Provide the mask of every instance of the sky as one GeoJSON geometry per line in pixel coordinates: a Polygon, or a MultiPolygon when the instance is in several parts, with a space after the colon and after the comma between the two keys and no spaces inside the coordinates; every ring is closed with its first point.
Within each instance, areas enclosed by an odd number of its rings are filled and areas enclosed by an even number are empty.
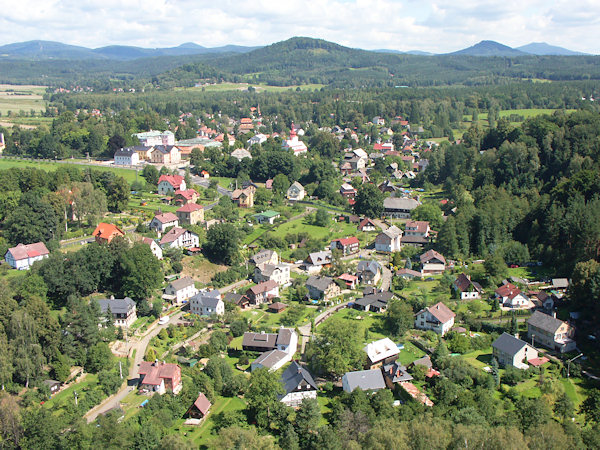
{"type": "Polygon", "coordinates": [[[191,41],[210,48],[229,44],[253,46],[266,45],[296,36],[319,38],[356,48],[370,49],[419,50],[440,53],[455,51],[472,45],[482,40],[494,40],[513,47],[533,42],[544,42],[587,53],[600,54],[600,0],[284,0],[17,0],[0,0],[0,45],[16,42],[41,39],[94,48],[109,45],[132,45],[144,47],[168,47],[191,41]]]}

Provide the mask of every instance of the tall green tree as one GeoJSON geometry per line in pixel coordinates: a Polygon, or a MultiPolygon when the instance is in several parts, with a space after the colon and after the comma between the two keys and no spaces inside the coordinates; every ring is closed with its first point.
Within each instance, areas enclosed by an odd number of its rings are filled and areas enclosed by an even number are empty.
{"type": "Polygon", "coordinates": [[[383,205],[384,195],[374,184],[363,184],[358,190],[355,200],[354,211],[359,215],[363,215],[372,218],[380,217],[383,213],[384,209],[383,205]]]}
{"type": "Polygon", "coordinates": [[[121,285],[121,293],[136,300],[142,300],[151,297],[155,290],[159,288],[162,282],[163,274],[160,262],[154,256],[149,246],[141,243],[136,243],[130,250],[123,254],[120,260],[120,264],[122,272],[121,285]]]}

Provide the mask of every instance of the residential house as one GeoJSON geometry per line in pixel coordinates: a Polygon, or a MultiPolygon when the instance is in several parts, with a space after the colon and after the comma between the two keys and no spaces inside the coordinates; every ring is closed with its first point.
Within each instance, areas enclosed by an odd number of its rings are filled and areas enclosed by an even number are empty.
{"type": "Polygon", "coordinates": [[[576,349],[576,343],[574,339],[575,332],[575,328],[568,323],[560,320],[554,316],[546,314],[540,311],[535,311],[531,317],[527,320],[528,330],[528,340],[532,342],[562,353],[572,351],[576,349]]]}
{"type": "Polygon", "coordinates": [[[234,304],[238,306],[242,309],[245,309],[249,304],[249,300],[244,294],[240,294],[233,292],[230,292],[226,293],[224,298],[224,302],[229,302],[234,304]]]}
{"type": "Polygon", "coordinates": [[[375,116],[374,118],[373,116],[372,122],[374,125],[378,125],[381,126],[385,125],[385,119],[379,116],[375,116]]]}
{"type": "Polygon", "coordinates": [[[291,328],[280,327],[277,334],[261,332],[260,333],[250,332],[243,333],[242,348],[246,351],[263,352],[275,350],[278,350],[292,356],[296,353],[298,344],[298,334],[291,328]]]}
{"type": "Polygon", "coordinates": [[[375,248],[377,252],[391,253],[396,252],[401,250],[401,244],[402,232],[399,228],[393,225],[379,234],[378,234],[375,241],[375,248]]]}
{"type": "Polygon", "coordinates": [[[250,288],[246,291],[246,295],[252,304],[257,305],[270,302],[274,298],[279,296],[279,284],[273,280],[269,280],[258,284],[250,288]]]}
{"type": "Polygon", "coordinates": [[[129,147],[138,154],[138,161],[150,161],[152,151],[154,151],[154,146],[132,146],[134,147],[129,147]]]}
{"type": "Polygon", "coordinates": [[[163,146],[165,145],[157,145],[152,152],[150,157],[150,161],[155,164],[177,164],[181,162],[181,152],[177,146],[171,145],[163,146]]]}
{"type": "Polygon", "coordinates": [[[377,312],[381,313],[386,311],[389,302],[394,296],[393,292],[387,291],[381,292],[375,292],[369,293],[365,295],[361,298],[356,299],[353,304],[353,308],[356,309],[372,312],[377,312]]]}
{"type": "Polygon", "coordinates": [[[399,188],[392,184],[393,183],[389,180],[385,180],[387,181],[382,182],[378,187],[381,192],[384,193],[393,193],[399,190],[399,188]]]}
{"type": "Polygon", "coordinates": [[[382,366],[382,370],[385,382],[388,388],[393,390],[396,383],[406,382],[414,379],[408,372],[406,367],[396,360],[382,366]]]}
{"type": "Polygon", "coordinates": [[[397,345],[390,339],[388,337],[372,342],[366,345],[363,350],[367,355],[366,369],[376,369],[388,364],[393,363],[398,357],[400,351],[397,345]]]}
{"type": "Polygon", "coordinates": [[[140,160],[138,152],[133,148],[122,148],[116,151],[114,155],[114,164],[116,165],[129,166],[133,166],[138,165],[140,160]]]}
{"type": "Polygon", "coordinates": [[[444,303],[440,302],[432,306],[419,311],[416,315],[415,324],[415,328],[423,330],[432,330],[443,337],[451,328],[454,324],[455,313],[450,310],[444,303]]]}
{"type": "Polygon", "coordinates": [[[165,146],[174,145],[175,141],[175,137],[172,131],[167,130],[163,132],[158,131],[154,130],[149,130],[151,131],[133,134],[139,141],[140,145],[145,146],[153,146],[160,145],[165,146]]]}
{"type": "Polygon", "coordinates": [[[430,250],[419,256],[421,264],[421,271],[423,275],[441,274],[445,271],[446,267],[446,262],[444,256],[434,250],[430,250]]]}
{"type": "Polygon", "coordinates": [[[92,234],[95,238],[96,242],[101,244],[104,243],[109,243],[116,237],[124,237],[124,232],[114,224],[104,223],[99,223],[98,225],[92,234]]]}
{"type": "Polygon", "coordinates": [[[204,206],[194,203],[187,203],[177,210],[175,214],[176,214],[179,221],[182,225],[195,225],[200,222],[204,222],[204,206]]]}
{"type": "Polygon", "coordinates": [[[430,242],[430,229],[429,222],[425,221],[420,221],[408,220],[405,226],[404,234],[401,241],[403,245],[409,245],[417,247],[421,247],[426,244],[430,242]]]}
{"type": "Polygon", "coordinates": [[[382,371],[379,369],[374,369],[372,370],[366,370],[351,372],[347,372],[342,378],[342,386],[344,391],[350,393],[357,389],[365,391],[376,391],[381,389],[385,389],[385,382],[383,378],[382,371]]]}
{"type": "Polygon", "coordinates": [[[259,133],[254,136],[250,138],[249,138],[247,142],[249,146],[260,144],[261,144],[267,141],[267,136],[263,134],[259,133]]]}
{"type": "Polygon", "coordinates": [[[176,227],[179,225],[179,221],[178,216],[171,212],[164,213],[155,215],[150,223],[149,228],[152,230],[163,233],[167,228],[172,227],[176,227]]]}
{"type": "Polygon", "coordinates": [[[200,291],[189,299],[190,308],[190,312],[202,316],[210,316],[214,314],[221,317],[225,312],[224,303],[222,300],[220,291],[216,290],[206,291],[200,291]]]}
{"type": "Polygon", "coordinates": [[[193,189],[188,189],[182,190],[180,189],[175,191],[173,201],[174,204],[180,206],[185,205],[191,203],[196,203],[199,197],[199,195],[197,191],[193,189]]]}
{"type": "Polygon", "coordinates": [[[278,314],[285,310],[288,306],[288,305],[281,302],[275,302],[271,304],[270,304],[267,309],[268,311],[273,313],[278,314]]]}
{"type": "Polygon", "coordinates": [[[280,213],[276,211],[270,210],[266,210],[266,211],[259,213],[253,215],[252,217],[260,224],[266,223],[273,224],[276,219],[280,217],[280,213]]]}
{"type": "Polygon", "coordinates": [[[290,407],[297,408],[301,406],[303,400],[307,398],[316,399],[318,387],[309,371],[294,360],[289,367],[282,374],[280,381],[283,386],[284,392],[278,396],[281,402],[290,407]]]}
{"type": "Polygon", "coordinates": [[[177,304],[180,304],[194,296],[199,292],[195,285],[194,281],[191,277],[187,276],[178,279],[172,282],[165,288],[163,297],[177,304]]]}
{"type": "Polygon", "coordinates": [[[410,269],[402,268],[404,269],[400,269],[396,272],[396,276],[401,277],[408,280],[411,280],[416,278],[420,279],[424,276],[421,272],[410,269]]]}
{"type": "Polygon", "coordinates": [[[158,194],[163,195],[167,195],[174,194],[178,190],[186,190],[186,184],[183,176],[177,175],[160,175],[158,183],[158,194]]]}
{"type": "Polygon", "coordinates": [[[189,409],[186,413],[186,417],[193,419],[202,419],[206,417],[212,405],[210,401],[206,397],[203,393],[200,392],[197,398],[189,409]]]}
{"type": "Polygon", "coordinates": [[[162,260],[163,258],[163,253],[162,249],[157,243],[155,240],[148,237],[142,237],[141,241],[145,244],[149,245],[150,249],[153,254],[157,259],[162,260]]]}
{"type": "Polygon", "coordinates": [[[565,293],[569,286],[569,280],[566,278],[553,278],[552,281],[552,289],[561,293],[565,293]]]}
{"type": "Polygon", "coordinates": [[[250,258],[250,262],[251,262],[258,266],[259,265],[268,264],[275,265],[279,263],[279,258],[277,252],[268,249],[264,249],[254,255],[250,258]]]}
{"type": "Polygon", "coordinates": [[[265,368],[271,371],[277,371],[292,359],[292,355],[290,355],[282,351],[274,349],[263,353],[251,363],[251,372],[260,368],[265,368]]]}
{"type": "Polygon", "coordinates": [[[178,227],[174,227],[163,236],[160,241],[160,245],[163,249],[172,247],[175,248],[185,248],[190,249],[199,247],[199,238],[197,234],[185,229],[178,227]]]}
{"type": "Polygon", "coordinates": [[[290,272],[290,264],[260,264],[255,267],[253,279],[255,283],[260,283],[272,280],[276,282],[280,286],[286,286],[290,284],[291,277],[290,272]]]}
{"type": "Polygon", "coordinates": [[[114,320],[114,326],[124,327],[128,328],[134,323],[137,318],[136,309],[136,303],[131,298],[127,297],[123,299],[116,299],[112,297],[109,299],[103,299],[97,300],[102,314],[105,315],[110,309],[110,311],[114,320]]]}
{"type": "Polygon", "coordinates": [[[493,356],[501,366],[512,366],[521,369],[526,369],[529,367],[527,361],[538,358],[538,351],[526,342],[505,332],[492,343],[493,356]]]}
{"type": "Polygon", "coordinates": [[[357,253],[360,251],[360,243],[357,237],[351,237],[332,240],[330,245],[331,251],[336,250],[341,250],[343,256],[345,256],[357,253]]]}
{"type": "Polygon", "coordinates": [[[453,283],[453,287],[456,291],[460,293],[461,300],[465,300],[481,298],[483,290],[480,284],[472,281],[470,276],[461,272],[453,283]]]}
{"type": "Polygon", "coordinates": [[[355,289],[358,283],[358,278],[357,276],[346,273],[344,273],[338,277],[338,279],[343,281],[348,289],[355,289]]]}
{"type": "Polygon", "coordinates": [[[495,297],[501,305],[508,308],[525,309],[533,307],[533,303],[529,299],[520,289],[511,283],[506,283],[495,290],[495,297]]]}
{"type": "Polygon", "coordinates": [[[138,372],[140,377],[140,390],[147,392],[156,392],[161,395],[168,391],[170,391],[176,394],[181,391],[182,387],[181,372],[180,366],[176,364],[162,362],[158,361],[153,362],[143,361],[140,365],[138,372]]]}
{"type": "Polygon", "coordinates": [[[232,198],[233,202],[237,204],[238,207],[245,208],[252,208],[254,205],[254,196],[256,188],[252,185],[242,189],[235,189],[232,194],[232,198]]]}
{"type": "Polygon", "coordinates": [[[359,231],[367,232],[376,231],[378,228],[374,221],[368,218],[363,218],[357,227],[359,231]]]}
{"type": "Polygon", "coordinates": [[[388,197],[384,199],[384,215],[391,218],[408,219],[411,217],[411,213],[414,209],[420,205],[420,202],[416,200],[411,198],[406,198],[388,197]]]}
{"type": "Polygon", "coordinates": [[[304,265],[305,270],[309,273],[318,273],[322,268],[330,265],[332,261],[332,254],[330,250],[321,251],[310,253],[304,265]]]}
{"type": "Polygon", "coordinates": [[[290,201],[299,201],[303,200],[306,194],[304,188],[299,182],[295,181],[288,189],[286,194],[286,198],[290,201]]]}
{"type": "Polygon", "coordinates": [[[357,275],[361,284],[376,285],[381,278],[382,268],[380,263],[374,260],[360,260],[357,266],[357,275]]]}
{"type": "Polygon", "coordinates": [[[242,148],[238,148],[233,151],[232,152],[230,156],[235,158],[239,161],[241,161],[245,158],[252,159],[252,155],[250,151],[247,150],[242,148]]]}
{"type": "Polygon", "coordinates": [[[44,385],[48,386],[51,395],[52,395],[60,391],[62,384],[61,382],[54,380],[44,380],[43,383],[44,385]]]}
{"type": "Polygon", "coordinates": [[[340,188],[340,194],[345,198],[350,199],[354,199],[357,193],[356,189],[350,184],[348,183],[343,183],[340,188]]]}
{"type": "Polygon", "coordinates": [[[50,255],[48,250],[43,242],[37,242],[39,243],[27,244],[19,244],[15,247],[9,248],[4,257],[5,260],[12,268],[20,270],[28,270],[34,262],[47,258],[50,255]]]}
{"type": "Polygon", "coordinates": [[[321,300],[327,301],[341,294],[341,289],[334,281],[334,280],[328,277],[310,276],[306,282],[306,286],[308,289],[308,294],[310,299],[321,300]]]}

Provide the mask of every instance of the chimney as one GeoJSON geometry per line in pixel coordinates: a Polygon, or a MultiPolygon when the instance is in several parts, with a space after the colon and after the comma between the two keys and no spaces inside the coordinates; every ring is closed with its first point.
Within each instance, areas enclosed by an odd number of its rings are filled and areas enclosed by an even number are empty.
{"type": "Polygon", "coordinates": [[[156,367],[158,364],[158,359],[155,359],[154,364],[156,367]]]}
{"type": "Polygon", "coordinates": [[[553,318],[556,318],[556,312],[554,309],[551,314],[553,318]]]}

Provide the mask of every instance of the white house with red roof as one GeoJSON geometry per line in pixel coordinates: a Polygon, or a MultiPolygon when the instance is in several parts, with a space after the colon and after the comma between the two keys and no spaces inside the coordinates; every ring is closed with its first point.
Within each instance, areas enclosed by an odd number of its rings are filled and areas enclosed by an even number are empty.
{"type": "Polygon", "coordinates": [[[508,308],[520,308],[518,309],[528,308],[533,306],[533,304],[527,296],[517,287],[511,283],[506,283],[495,290],[495,296],[498,300],[501,305],[508,308]]]}
{"type": "Polygon", "coordinates": [[[444,303],[440,302],[437,304],[419,311],[416,315],[415,324],[415,328],[423,330],[431,330],[442,336],[451,329],[454,324],[455,313],[450,310],[444,303]]]}
{"type": "Polygon", "coordinates": [[[340,188],[340,193],[343,197],[347,198],[352,199],[356,196],[357,192],[355,188],[352,185],[348,183],[343,183],[340,188]]]}
{"type": "Polygon", "coordinates": [[[172,226],[176,227],[179,225],[179,221],[178,216],[171,212],[167,212],[165,213],[155,215],[150,223],[149,228],[155,231],[164,232],[167,228],[172,226]]]}
{"type": "Polygon", "coordinates": [[[285,150],[291,150],[295,156],[306,154],[308,150],[306,146],[298,137],[293,124],[292,125],[290,133],[290,138],[282,142],[282,148],[285,150]]]}
{"type": "Polygon", "coordinates": [[[173,194],[178,190],[185,190],[187,186],[183,177],[179,175],[161,175],[158,182],[158,193],[161,195],[173,194]]]}
{"type": "Polygon", "coordinates": [[[143,237],[142,240],[143,243],[149,245],[150,248],[153,254],[157,259],[162,260],[163,258],[163,253],[162,249],[157,243],[154,239],[147,237],[143,237]]]}
{"type": "Polygon", "coordinates": [[[199,247],[199,238],[197,234],[183,228],[178,227],[174,227],[163,236],[160,241],[160,245],[162,249],[173,247],[174,248],[183,248],[190,249],[199,247]]]}
{"type": "Polygon", "coordinates": [[[409,245],[417,247],[421,247],[426,244],[430,242],[430,226],[428,221],[417,221],[409,219],[406,223],[405,228],[404,234],[402,238],[402,245],[409,245]]]}
{"type": "Polygon", "coordinates": [[[44,243],[39,241],[38,243],[28,244],[19,244],[15,247],[9,248],[4,257],[6,262],[14,269],[23,270],[28,270],[35,261],[41,260],[49,256],[49,252],[44,243]]]}
{"type": "Polygon", "coordinates": [[[182,387],[181,374],[181,368],[176,364],[161,362],[157,360],[154,362],[143,361],[140,365],[139,369],[140,381],[140,391],[151,392],[156,392],[161,395],[168,391],[172,391],[174,395],[181,391],[182,387]]]}
{"type": "Polygon", "coordinates": [[[333,250],[337,249],[342,251],[343,256],[345,256],[356,253],[360,252],[360,243],[357,237],[353,236],[354,237],[350,237],[337,239],[331,241],[330,249],[333,250]]]}
{"type": "Polygon", "coordinates": [[[379,228],[378,227],[374,221],[372,219],[368,218],[363,218],[365,219],[362,219],[358,226],[358,230],[364,232],[375,231],[379,228]]]}

